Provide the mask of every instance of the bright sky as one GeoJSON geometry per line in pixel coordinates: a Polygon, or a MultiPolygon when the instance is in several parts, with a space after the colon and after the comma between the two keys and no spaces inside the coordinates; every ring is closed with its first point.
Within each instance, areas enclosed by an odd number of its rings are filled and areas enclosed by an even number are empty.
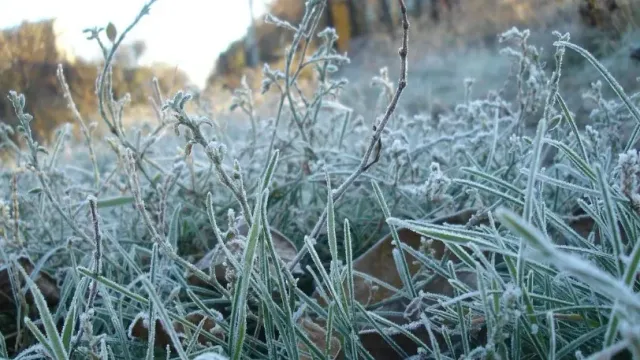
{"type": "MultiPolygon", "coordinates": [[[[196,85],[203,86],[207,76],[215,64],[215,60],[220,52],[225,50],[229,43],[243,36],[250,22],[249,0],[158,0],[151,8],[150,13],[129,33],[127,40],[142,39],[147,43],[147,51],[141,62],[146,63],[159,61],[177,66],[188,74],[196,85]]],[[[98,45],[93,41],[86,40],[83,29],[96,26],[105,26],[111,20],[119,31],[123,31],[132,21],[147,0],[0,0],[0,28],[15,26],[24,20],[32,21],[47,18],[57,18],[65,30],[65,34],[76,55],[89,59],[96,58],[99,54],[98,45]]],[[[254,0],[254,16],[262,16],[268,0],[254,0]]]]}

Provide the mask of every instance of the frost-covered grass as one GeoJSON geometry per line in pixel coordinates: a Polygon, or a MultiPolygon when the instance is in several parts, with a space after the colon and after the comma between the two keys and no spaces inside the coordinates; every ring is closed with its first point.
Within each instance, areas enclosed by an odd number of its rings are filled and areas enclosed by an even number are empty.
{"type": "MultiPolygon", "coordinates": [[[[0,251],[7,308],[0,319],[0,357],[20,359],[247,358],[328,358],[339,348],[343,358],[378,358],[364,335],[374,332],[398,357],[519,359],[610,358],[617,354],[640,359],[640,302],[638,277],[640,216],[640,159],[635,146],[640,132],[637,94],[628,96],[606,69],[565,34],[555,33],[555,64],[541,64],[539,50],[528,43],[529,32],[513,28],[500,36],[504,54],[514,65],[504,71],[506,87],[477,98],[470,78],[463,85],[465,95],[453,111],[409,115],[397,104],[404,88],[426,86],[406,77],[407,31],[401,41],[398,79],[390,78],[385,68],[373,77],[371,85],[380,92],[374,118],[365,118],[341,98],[349,83],[334,73],[350,60],[332,50],[336,35],[330,28],[319,33],[323,45],[312,52],[306,47],[325,1],[308,0],[305,16],[299,27],[271,18],[296,33],[282,69],[264,68],[263,89],[273,88],[280,98],[274,119],[258,119],[248,87],[236,90],[233,104],[249,118],[246,128],[216,120],[196,103],[189,111],[190,95],[183,92],[166,95],[157,90],[151,104],[158,117],[154,124],[128,129],[122,122],[128,99],[113,99],[110,89],[110,60],[128,31],[146,14],[155,1],[151,0],[129,28],[110,43],[98,41],[108,61],[98,81],[99,115],[111,133],[104,138],[91,136],[94,127],[77,113],[60,68],[58,75],[75,124],[85,137],[77,144],[70,136],[70,125],[61,129],[52,146],[42,147],[31,137],[30,121],[43,121],[23,112],[27,99],[13,91],[8,94],[21,125],[14,129],[2,124],[3,146],[16,165],[1,167],[0,251]],[[404,284],[389,301],[401,305],[392,308],[356,302],[353,261],[383,234],[393,233],[395,265],[404,284]],[[560,91],[565,52],[579,53],[603,77],[585,96],[595,107],[585,128],[579,128],[560,91]],[[314,68],[319,80],[312,97],[303,96],[295,80],[305,66],[314,68]],[[47,306],[51,291],[38,285],[38,271],[53,273],[60,294],[55,306],[47,306]],[[214,247],[223,253],[222,277],[215,268],[196,267],[197,260],[214,247]],[[276,229],[291,238],[299,253],[285,259],[270,229],[276,229]],[[425,237],[419,250],[402,243],[398,229],[409,229],[425,237]],[[472,216],[460,225],[434,223],[434,219],[472,209],[472,216]],[[435,275],[446,277],[453,294],[429,286],[435,275]],[[442,260],[433,260],[433,245],[441,242],[448,248],[442,260]],[[19,259],[26,256],[35,264],[30,278],[19,259]],[[409,274],[408,254],[417,260],[421,270],[409,274]],[[602,87],[611,87],[618,97],[603,98],[602,87]],[[22,141],[14,144],[6,134],[20,132],[22,141]]],[[[89,31],[96,42],[102,29],[89,31]]]]}

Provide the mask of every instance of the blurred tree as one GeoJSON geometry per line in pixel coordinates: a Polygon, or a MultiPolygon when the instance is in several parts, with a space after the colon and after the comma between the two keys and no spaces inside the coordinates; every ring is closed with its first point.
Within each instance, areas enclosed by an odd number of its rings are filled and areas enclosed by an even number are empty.
{"type": "Polygon", "coordinates": [[[336,31],[339,37],[337,41],[337,50],[342,53],[347,51],[351,37],[353,33],[352,27],[353,23],[352,9],[351,2],[347,0],[330,0],[329,3],[329,13],[328,11],[329,18],[328,22],[336,31]]]}
{"type": "MultiPolygon", "coordinates": [[[[55,34],[54,19],[37,22],[24,22],[17,27],[4,30],[0,32],[0,60],[3,70],[0,74],[0,91],[2,95],[0,102],[2,102],[0,118],[11,124],[16,124],[12,106],[6,96],[9,90],[15,90],[24,93],[27,99],[27,109],[37,118],[41,113],[35,109],[42,103],[55,104],[55,98],[57,82],[55,76],[56,69],[54,64],[64,60],[57,48],[55,34]]],[[[36,121],[34,125],[36,134],[49,133],[57,125],[49,121],[36,121]]]]}
{"type": "Polygon", "coordinates": [[[7,29],[0,32],[0,61],[5,62],[15,60],[19,60],[47,62],[55,62],[62,59],[58,50],[55,35],[55,20],[45,20],[38,22],[24,22],[17,27],[7,29]]]}
{"type": "MultiPolygon", "coordinates": [[[[101,64],[87,62],[68,57],[57,38],[54,19],[32,23],[24,22],[20,26],[0,31],[0,120],[15,125],[17,121],[11,105],[6,95],[11,89],[24,94],[26,98],[26,110],[34,116],[33,129],[36,136],[40,141],[47,141],[61,123],[72,121],[67,105],[62,95],[56,74],[58,64],[62,64],[74,100],[81,114],[86,116],[95,114],[97,101],[95,93],[95,83],[101,64]]],[[[139,60],[146,50],[145,42],[137,41],[122,47],[113,70],[113,79],[114,95],[120,97],[130,92],[133,106],[148,105],[148,97],[151,93],[151,81],[154,75],[159,78],[163,92],[168,93],[188,85],[189,80],[185,73],[174,67],[159,64],[149,67],[139,66],[139,60]]]]}
{"type": "Polygon", "coordinates": [[[254,14],[253,9],[253,0],[248,0],[249,11],[250,17],[250,25],[249,30],[247,36],[247,42],[246,46],[247,50],[247,65],[251,67],[258,65],[259,57],[259,50],[257,44],[256,27],[254,14]]]}
{"type": "MultiPolygon", "coordinates": [[[[220,54],[207,80],[207,88],[213,89],[221,86],[213,86],[217,82],[223,82],[222,87],[233,88],[238,85],[246,67],[254,67],[260,63],[278,64],[282,59],[286,45],[290,43],[292,36],[290,31],[251,17],[252,24],[244,38],[230,44],[228,48],[220,54]]],[[[400,26],[401,16],[398,0],[327,0],[325,10],[317,29],[319,32],[328,26],[335,28],[339,38],[336,45],[338,52],[348,52],[352,38],[369,34],[383,32],[392,36],[397,32],[400,26]]],[[[449,11],[459,4],[461,0],[405,0],[411,17],[431,16],[435,21],[439,20],[443,11],[449,11]]],[[[304,11],[304,1],[296,0],[273,0],[269,7],[269,13],[296,26],[301,22],[304,11]]],[[[254,0],[248,0],[251,8],[254,0]]],[[[312,41],[317,42],[315,36],[312,41]]]]}

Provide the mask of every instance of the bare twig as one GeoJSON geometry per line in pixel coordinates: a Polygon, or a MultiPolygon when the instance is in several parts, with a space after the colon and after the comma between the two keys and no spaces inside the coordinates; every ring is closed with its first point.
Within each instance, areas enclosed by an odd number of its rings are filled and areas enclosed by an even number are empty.
{"type": "MultiPolygon", "coordinates": [[[[401,62],[401,69],[399,81],[395,92],[380,123],[373,126],[374,133],[371,138],[369,145],[357,169],[344,181],[340,187],[333,191],[333,201],[337,202],[346,191],[361,174],[378,162],[381,151],[381,134],[389,121],[396,108],[401,95],[407,84],[407,68],[408,38],[409,22],[407,16],[407,9],[404,0],[398,0],[400,5],[402,16],[403,35],[402,40],[402,46],[399,50],[399,54],[401,62]],[[373,160],[370,159],[373,154],[373,160]]],[[[327,209],[325,208],[313,229],[309,237],[315,239],[319,234],[327,218],[327,209]]],[[[294,268],[308,252],[306,245],[304,245],[289,265],[289,269],[291,272],[294,268]]]]}

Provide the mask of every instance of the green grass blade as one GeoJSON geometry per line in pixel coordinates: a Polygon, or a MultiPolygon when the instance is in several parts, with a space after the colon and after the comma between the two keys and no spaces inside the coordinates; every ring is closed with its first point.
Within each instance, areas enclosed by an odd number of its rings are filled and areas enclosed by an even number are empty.
{"type": "Polygon", "coordinates": [[[50,342],[47,338],[33,322],[26,316],[24,319],[25,326],[28,328],[38,341],[38,343],[44,347],[44,348],[52,358],[61,360],[66,358],[58,357],[50,342]]]}
{"type": "Polygon", "coordinates": [[[229,339],[228,343],[230,356],[234,360],[239,360],[242,356],[243,352],[242,350],[247,328],[246,317],[248,295],[251,276],[256,256],[256,252],[263,220],[261,208],[266,193],[266,189],[264,194],[260,193],[254,211],[253,217],[254,221],[249,230],[243,256],[243,262],[240,274],[239,274],[233,295],[229,339]]]}
{"type": "Polygon", "coordinates": [[[44,297],[36,284],[26,272],[19,263],[15,262],[16,266],[25,279],[32,294],[41,320],[44,326],[46,335],[51,347],[52,353],[51,355],[58,360],[67,360],[68,355],[50,311],[44,297]]]}

